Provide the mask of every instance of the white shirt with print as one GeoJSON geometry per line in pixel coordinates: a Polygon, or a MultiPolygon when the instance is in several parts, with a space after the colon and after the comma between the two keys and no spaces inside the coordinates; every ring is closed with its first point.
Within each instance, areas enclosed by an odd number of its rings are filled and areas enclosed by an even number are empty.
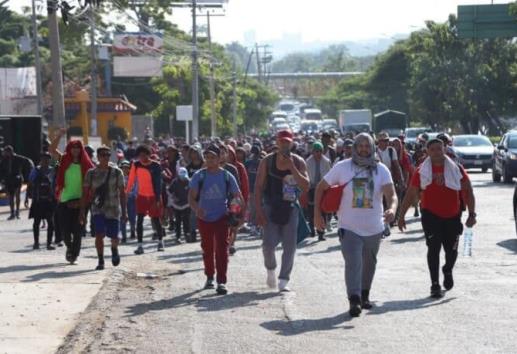
{"type": "Polygon", "coordinates": [[[361,236],[373,236],[382,233],[384,229],[383,213],[383,196],[382,187],[393,183],[391,175],[387,167],[380,163],[377,166],[377,172],[373,172],[373,191],[369,181],[369,173],[365,170],[353,164],[351,158],[337,163],[324,177],[325,181],[331,186],[349,184],[343,189],[343,194],[338,212],[338,227],[349,230],[361,236]]]}

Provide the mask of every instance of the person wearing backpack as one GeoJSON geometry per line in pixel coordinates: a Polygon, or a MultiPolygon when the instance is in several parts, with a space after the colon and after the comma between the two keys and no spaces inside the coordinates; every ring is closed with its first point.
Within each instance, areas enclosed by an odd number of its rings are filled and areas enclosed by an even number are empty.
{"type": "Polygon", "coordinates": [[[190,236],[190,207],[188,203],[189,179],[188,172],[185,167],[180,167],[178,170],[178,174],[171,183],[167,187],[167,192],[168,198],[167,202],[169,206],[173,208],[175,218],[174,222],[176,235],[176,242],[181,244],[181,234],[182,226],[185,242],[192,243],[192,240],[190,236]]]}
{"type": "Polygon", "coordinates": [[[160,219],[163,214],[162,191],[162,171],[159,163],[151,159],[151,149],[145,145],[140,145],[137,149],[137,154],[138,160],[133,163],[130,169],[128,180],[126,187],[126,194],[131,192],[135,184],[137,189],[136,196],[136,204],[137,224],[136,228],[138,245],[134,253],[138,255],[144,254],[143,243],[143,220],[147,214],[151,219],[152,226],[158,235],[158,251],[164,251],[163,239],[165,232],[161,223],[160,219]]]}
{"type": "Polygon", "coordinates": [[[205,163],[206,167],[196,172],[190,182],[188,199],[192,210],[196,214],[201,240],[205,273],[206,277],[205,289],[214,289],[214,276],[217,271],[217,294],[222,295],[227,294],[227,272],[229,257],[230,229],[241,227],[242,221],[232,223],[236,216],[229,213],[229,203],[233,204],[235,199],[240,201],[244,212],[245,207],[241,193],[236,180],[233,175],[220,166],[220,158],[221,150],[216,145],[210,145],[204,152],[205,163]]]}
{"type": "Polygon", "coordinates": [[[97,149],[98,166],[89,170],[86,174],[83,185],[84,190],[81,202],[80,223],[85,224],[85,210],[87,205],[91,205],[91,213],[94,224],[95,236],[95,242],[98,258],[98,264],[95,270],[103,270],[105,265],[104,260],[104,237],[111,238],[112,266],[118,266],[120,262],[120,256],[118,251],[120,220],[127,220],[126,199],[126,195],[124,185],[124,177],[122,171],[115,165],[110,164],[111,149],[106,146],[102,146],[97,149]]]}
{"type": "Polygon", "coordinates": [[[50,165],[51,155],[47,152],[40,153],[40,164],[30,172],[27,195],[24,206],[28,207],[28,198],[33,199],[29,211],[29,219],[34,218],[33,229],[34,242],[33,249],[39,249],[40,245],[39,242],[40,224],[42,220],[47,220],[47,250],[52,250],[56,249],[52,245],[52,239],[54,231],[54,214],[56,207],[56,200],[54,194],[54,188],[53,184],[54,176],[54,170],[50,165]]]}
{"type": "Polygon", "coordinates": [[[264,262],[267,272],[267,285],[271,288],[277,287],[276,271],[277,264],[275,254],[276,248],[280,242],[283,249],[282,262],[278,280],[278,291],[283,292],[290,291],[288,285],[293,267],[296,252],[299,216],[298,196],[301,192],[306,193],[309,189],[309,179],[305,162],[300,156],[291,153],[293,141],[292,131],[284,130],[277,133],[276,141],[279,151],[266,156],[260,163],[255,186],[255,206],[258,225],[263,227],[263,247],[264,262]]]}

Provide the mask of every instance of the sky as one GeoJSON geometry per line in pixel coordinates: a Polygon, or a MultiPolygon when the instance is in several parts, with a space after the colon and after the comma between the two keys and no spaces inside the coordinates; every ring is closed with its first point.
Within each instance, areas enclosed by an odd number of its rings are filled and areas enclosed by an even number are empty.
{"type": "MultiPolygon", "coordinates": [[[[425,20],[445,21],[450,13],[457,13],[457,5],[472,4],[489,4],[491,0],[327,0],[308,1],[304,0],[228,0],[224,17],[214,17],[212,21],[212,29],[214,40],[220,43],[255,41],[264,42],[279,39],[288,35],[297,35],[304,42],[322,41],[326,42],[355,41],[376,38],[389,38],[396,34],[405,34],[423,27],[425,20]]],[[[188,32],[191,28],[190,10],[176,10],[171,20],[188,32]]],[[[31,0],[9,0],[10,6],[15,9],[30,5],[31,0]]],[[[495,0],[494,3],[507,3],[511,0],[503,1],[495,0]]],[[[205,19],[199,19],[200,24],[204,23],[205,19]]],[[[68,1],[73,4],[75,0],[68,1]]]]}

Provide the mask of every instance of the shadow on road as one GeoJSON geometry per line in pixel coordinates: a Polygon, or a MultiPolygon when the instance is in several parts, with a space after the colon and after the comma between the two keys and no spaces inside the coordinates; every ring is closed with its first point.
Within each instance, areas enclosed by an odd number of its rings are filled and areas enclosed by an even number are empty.
{"type": "Polygon", "coordinates": [[[193,305],[198,301],[198,297],[194,296],[204,291],[202,290],[197,290],[177,296],[170,299],[163,299],[158,301],[147,303],[143,303],[134,305],[127,308],[126,313],[126,317],[130,317],[139,316],[151,311],[158,311],[189,306],[193,305]]]}
{"type": "Polygon", "coordinates": [[[56,263],[55,264],[51,264],[29,265],[16,265],[4,267],[0,268],[0,274],[5,273],[20,272],[38,270],[42,269],[53,268],[62,267],[66,265],[65,263],[56,263]]]}
{"type": "Polygon", "coordinates": [[[456,299],[455,297],[443,299],[438,301],[429,297],[424,298],[412,300],[390,301],[382,303],[382,305],[377,305],[372,309],[368,313],[368,315],[379,315],[391,312],[408,311],[424,309],[436,306],[443,305],[452,301],[456,299]]]}
{"type": "Polygon", "coordinates": [[[225,296],[211,295],[204,296],[200,298],[196,306],[201,312],[210,312],[226,310],[237,308],[255,306],[259,304],[257,303],[280,295],[276,292],[266,293],[261,293],[254,291],[249,291],[251,292],[231,293],[225,296]]]}
{"type": "Polygon", "coordinates": [[[51,279],[60,279],[77,276],[93,272],[95,271],[91,269],[84,270],[80,270],[67,272],[68,271],[54,272],[55,271],[39,273],[31,275],[25,278],[22,282],[34,282],[42,280],[51,279]]]}
{"type": "MultiPolygon", "coordinates": [[[[408,238],[410,237],[405,237],[397,239],[393,239],[389,242],[396,244],[403,244],[413,242],[417,242],[421,241],[425,239],[425,236],[417,236],[419,237],[414,237],[408,238]]],[[[422,232],[420,229],[419,232],[422,232]]]]}
{"type": "Polygon", "coordinates": [[[256,292],[230,293],[225,296],[220,296],[213,294],[198,297],[197,295],[205,290],[198,290],[180,295],[169,299],[165,299],[149,303],[137,304],[126,309],[126,317],[138,316],[151,311],[158,311],[190,306],[194,305],[200,312],[207,312],[218,311],[259,305],[257,303],[279,295],[276,293],[260,293],[256,292]]]}
{"type": "Polygon", "coordinates": [[[310,332],[335,330],[340,329],[353,329],[355,326],[342,326],[343,323],[351,321],[352,319],[346,312],[335,316],[318,319],[303,319],[291,321],[278,320],[261,323],[260,326],[270,331],[276,332],[277,335],[287,336],[291,336],[303,334],[310,332]]]}
{"type": "Polygon", "coordinates": [[[504,248],[517,254],[517,238],[513,238],[503,241],[497,243],[497,245],[504,248]]]}

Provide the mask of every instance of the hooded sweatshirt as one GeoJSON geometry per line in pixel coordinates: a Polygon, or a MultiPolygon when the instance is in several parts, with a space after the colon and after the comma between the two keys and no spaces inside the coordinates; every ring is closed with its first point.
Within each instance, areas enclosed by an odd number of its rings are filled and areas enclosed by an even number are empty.
{"type": "Polygon", "coordinates": [[[246,203],[248,202],[249,194],[249,181],[247,172],[245,166],[236,159],[236,154],[234,149],[231,145],[227,145],[228,149],[230,157],[231,157],[232,163],[237,169],[239,176],[239,186],[242,193],[243,198],[246,203]]]}

